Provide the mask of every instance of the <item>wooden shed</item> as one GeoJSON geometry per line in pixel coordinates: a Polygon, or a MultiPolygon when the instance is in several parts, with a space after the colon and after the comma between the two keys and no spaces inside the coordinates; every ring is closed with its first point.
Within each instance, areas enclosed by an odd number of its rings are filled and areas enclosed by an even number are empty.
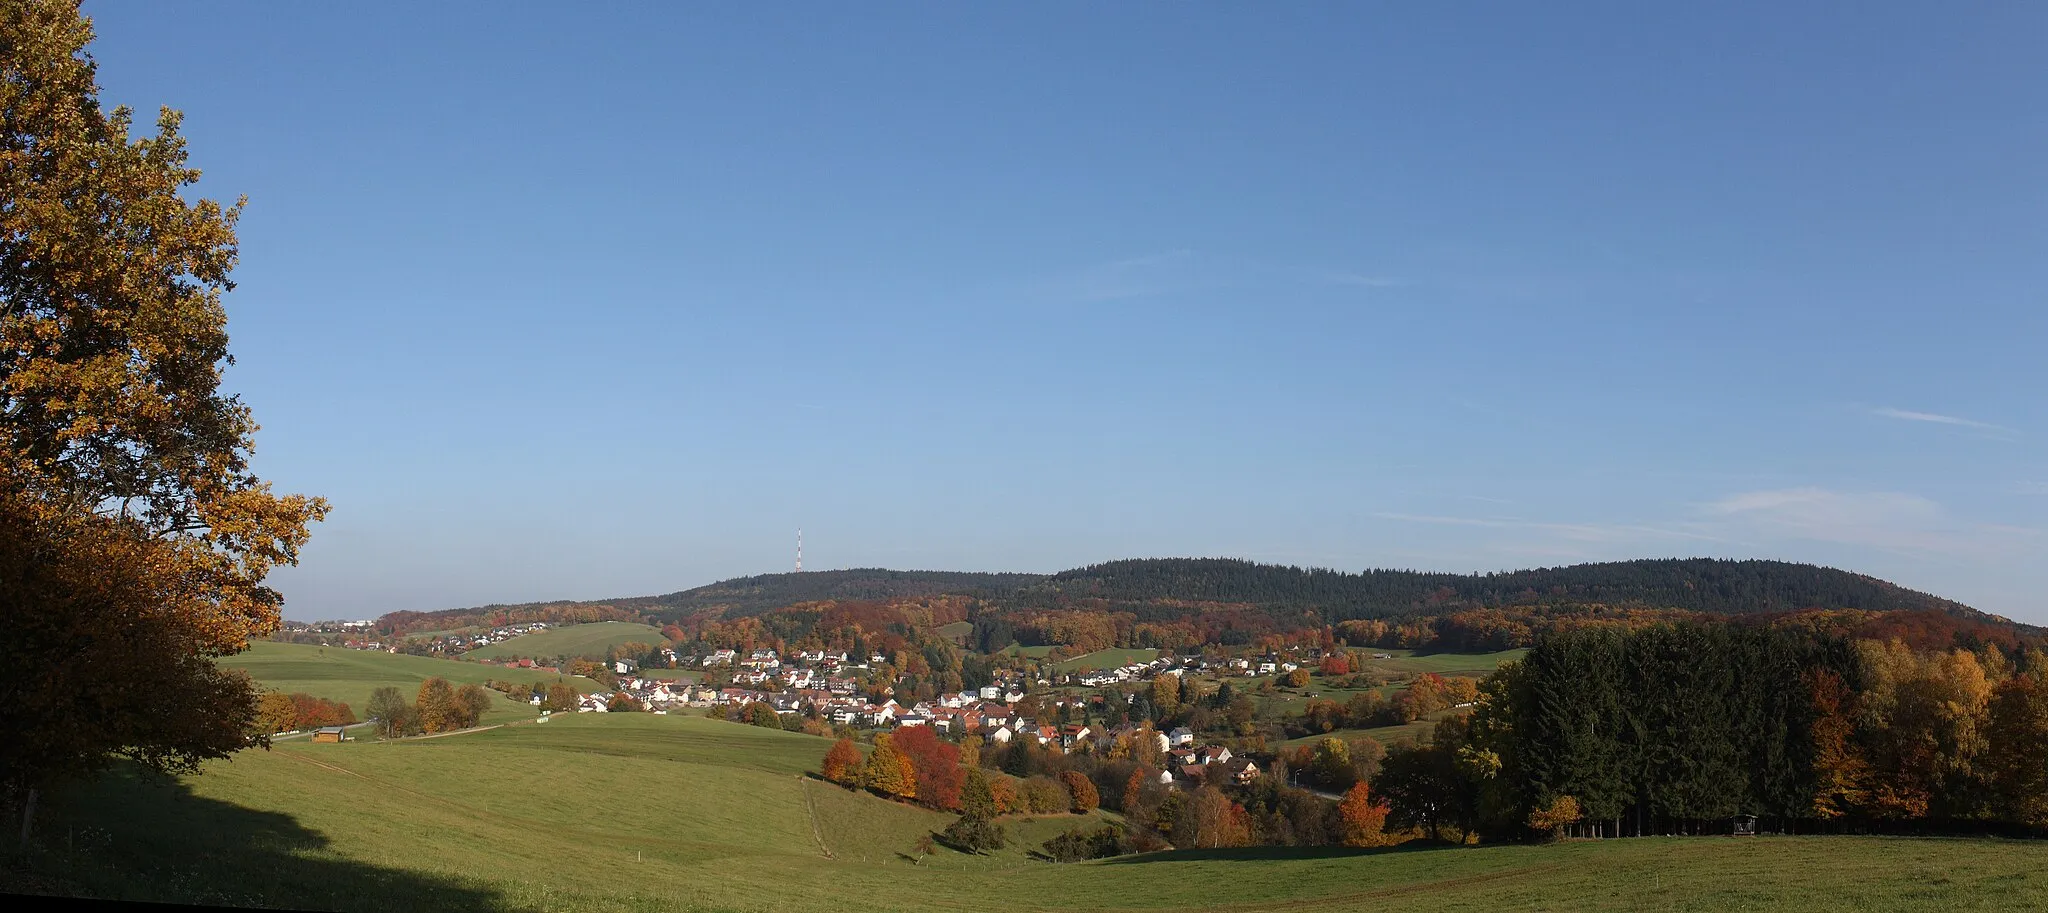
{"type": "Polygon", "coordinates": [[[1757,832],[1757,825],[1758,819],[1756,815],[1742,814],[1734,817],[1731,822],[1733,836],[1755,836],[1757,832]]]}
{"type": "Polygon", "coordinates": [[[338,743],[346,740],[346,735],[344,727],[336,726],[318,728],[312,736],[312,741],[316,743],[338,743]]]}

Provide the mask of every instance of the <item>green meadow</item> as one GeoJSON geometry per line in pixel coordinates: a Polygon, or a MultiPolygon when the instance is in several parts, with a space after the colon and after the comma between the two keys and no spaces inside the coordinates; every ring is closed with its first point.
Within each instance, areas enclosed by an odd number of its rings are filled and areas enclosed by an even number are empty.
{"type": "Polygon", "coordinates": [[[623,622],[600,622],[551,628],[518,636],[468,652],[464,656],[476,659],[511,659],[521,657],[550,657],[561,656],[603,659],[611,647],[624,643],[635,642],[659,645],[667,642],[658,628],[642,624],[623,622]]]}
{"type": "MultiPolygon", "coordinates": [[[[451,660],[344,648],[252,641],[249,651],[221,660],[224,666],[244,669],[266,689],[284,692],[301,692],[348,703],[360,719],[375,688],[393,685],[411,700],[424,680],[436,676],[457,684],[494,680],[534,683],[566,682],[584,693],[600,690],[596,683],[580,677],[451,660]]],[[[497,700],[482,721],[487,724],[534,717],[533,708],[492,692],[497,700]]]]}
{"type": "Polygon", "coordinates": [[[1529,652],[1524,648],[1484,654],[1436,653],[1419,654],[1409,650],[1360,650],[1368,657],[1377,653],[1387,653],[1392,658],[1384,660],[1368,660],[1368,665],[1399,673],[1482,676],[1492,673],[1503,663],[1519,660],[1529,652]]]}
{"type": "MultiPolygon", "coordinates": [[[[810,776],[828,740],[690,716],[585,714],[423,741],[284,745],[209,764],[201,774],[154,786],[124,774],[54,795],[43,825],[43,848],[7,870],[0,887],[126,899],[341,910],[770,911],[1358,910],[1394,906],[1406,911],[1916,911],[2033,910],[2048,907],[2048,875],[2040,875],[2038,843],[1896,838],[1696,838],[1390,850],[1262,849],[1167,852],[1063,866],[1031,859],[1021,845],[981,858],[945,850],[920,861],[914,844],[950,817],[828,785],[810,776]]],[[[1006,822],[1030,846],[1080,821],[1065,815],[1006,822]]]]}

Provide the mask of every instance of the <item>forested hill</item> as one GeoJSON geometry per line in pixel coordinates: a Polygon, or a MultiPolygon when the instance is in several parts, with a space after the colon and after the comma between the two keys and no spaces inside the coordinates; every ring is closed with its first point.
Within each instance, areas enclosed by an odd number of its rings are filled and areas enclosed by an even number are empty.
{"type": "MultiPolygon", "coordinates": [[[[1437,615],[1468,609],[1584,605],[1676,609],[1723,614],[1785,613],[1813,609],[1932,611],[1966,619],[2002,621],[1961,604],[1860,574],[1817,566],[1765,560],[1649,559],[1475,575],[1392,570],[1353,573],[1220,559],[1125,559],[1049,575],[862,569],[773,574],[736,578],[670,594],[547,605],[550,614],[574,607],[640,615],[659,621],[680,621],[694,617],[759,615],[789,606],[820,601],[885,602],[949,595],[974,597],[996,611],[1062,608],[1147,608],[1141,614],[1155,618],[1200,611],[1199,606],[1234,605],[1296,615],[1306,611],[1328,621],[1437,615]]],[[[407,628],[425,629],[485,611],[471,609],[414,616],[407,628]]],[[[535,607],[489,607],[489,615],[512,617],[535,607]]]]}
{"type": "Polygon", "coordinates": [[[732,615],[751,615],[798,603],[834,600],[879,602],[942,595],[959,595],[995,598],[1048,578],[1037,574],[928,571],[899,571],[883,569],[850,569],[762,575],[731,579],[667,595],[615,601],[620,606],[638,606],[651,613],[670,618],[710,609],[722,609],[732,615]]]}
{"type": "Polygon", "coordinates": [[[1095,598],[1115,602],[1144,602],[1168,599],[1319,610],[1337,618],[1382,617],[1465,608],[1594,603],[1680,609],[1725,614],[1776,613],[1809,609],[1930,610],[1970,617],[1987,617],[1960,603],[1912,590],[1869,576],[1823,567],[1765,560],[1649,559],[1475,575],[1388,570],[1353,573],[1262,564],[1226,559],[1143,559],[1112,562],[1064,572],[1019,591],[1013,598],[1031,604],[1095,598]]]}

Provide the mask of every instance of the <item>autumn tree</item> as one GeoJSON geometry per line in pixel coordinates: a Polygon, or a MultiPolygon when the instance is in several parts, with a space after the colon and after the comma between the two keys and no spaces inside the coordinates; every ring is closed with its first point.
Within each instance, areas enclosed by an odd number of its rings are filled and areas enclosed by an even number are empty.
{"type": "Polygon", "coordinates": [[[1527,820],[1527,827],[1539,840],[1552,841],[1560,839],[1568,827],[1579,822],[1582,815],[1581,807],[1576,798],[1566,795],[1554,798],[1549,804],[1532,810],[1527,820]]]}
{"type": "Polygon", "coordinates": [[[256,426],[246,405],[219,390],[224,366],[230,363],[222,302],[238,252],[234,227],[241,208],[183,196],[200,174],[189,166],[178,113],[164,108],[151,135],[131,136],[132,112],[102,108],[88,46],[93,32],[74,0],[10,0],[0,4],[0,310],[0,602],[9,612],[0,632],[0,787],[21,805],[26,831],[38,791],[60,779],[94,774],[122,756],[158,772],[183,772],[251,745],[257,694],[248,678],[214,663],[278,629],[282,599],[262,582],[275,566],[295,563],[309,526],[328,510],[320,499],[276,495],[247,466],[256,426]]]}
{"type": "Polygon", "coordinates": [[[1037,775],[1026,780],[1021,791],[1023,806],[1031,813],[1048,814],[1066,811],[1071,807],[1072,796],[1061,782],[1045,775],[1037,775]]]}
{"type": "Polygon", "coordinates": [[[1099,806],[1100,802],[1097,788],[1087,776],[1076,770],[1068,770],[1061,775],[1061,780],[1071,797],[1071,810],[1076,813],[1084,814],[1093,810],[1099,806]]]}
{"type": "Polygon", "coordinates": [[[296,706],[290,695],[278,692],[267,692],[260,697],[257,707],[257,732],[267,735],[285,732],[296,728],[298,713],[296,706]]]}
{"type": "Polygon", "coordinates": [[[541,707],[542,711],[565,712],[577,710],[579,702],[579,693],[565,683],[558,682],[547,686],[541,707]]]}
{"type": "Polygon", "coordinates": [[[1338,810],[1343,827],[1342,840],[1346,846],[1373,847],[1386,845],[1389,840],[1383,829],[1390,808],[1370,795],[1367,783],[1362,781],[1353,785],[1339,804],[1338,810]]]}
{"type": "Polygon", "coordinates": [[[994,800],[997,814],[1008,814],[1023,807],[1023,799],[1019,793],[1016,783],[1008,777],[991,775],[989,781],[989,787],[994,800]]]}
{"type": "Polygon", "coordinates": [[[1250,824],[1245,810],[1213,786],[1204,786],[1189,796],[1184,807],[1172,815],[1171,833],[1174,844],[1182,848],[1223,848],[1249,845],[1251,839],[1250,824]]]}
{"type": "Polygon", "coordinates": [[[1179,712],[1183,701],[1181,676],[1177,675],[1159,675],[1153,681],[1150,687],[1152,704],[1158,711],[1162,718],[1170,717],[1179,712]]]}
{"type": "Polygon", "coordinates": [[[447,680],[437,677],[430,677],[422,683],[415,701],[422,728],[429,733],[445,732],[463,728],[461,715],[462,711],[456,700],[454,689],[447,680]]]}
{"type": "Polygon", "coordinates": [[[916,785],[916,774],[911,762],[894,746],[894,733],[881,733],[876,736],[874,748],[868,755],[862,769],[862,782],[869,789],[885,795],[915,799],[916,785]]]}
{"type": "Polygon", "coordinates": [[[824,757],[821,770],[823,777],[829,781],[845,786],[855,786],[858,781],[862,759],[861,752],[851,738],[841,738],[833,744],[824,757]]]}
{"type": "Polygon", "coordinates": [[[1305,668],[1297,668],[1288,672],[1284,677],[1284,682],[1288,687],[1297,689],[1306,687],[1311,682],[1311,673],[1305,668]]]}
{"type": "Polygon", "coordinates": [[[464,726],[474,726],[479,724],[484,716],[490,711],[494,703],[487,688],[474,683],[468,683],[456,690],[455,701],[460,711],[464,726]]]}
{"type": "Polygon", "coordinates": [[[915,796],[920,803],[936,809],[950,810],[958,807],[963,780],[963,772],[959,762],[959,752],[956,746],[940,740],[929,726],[900,727],[894,734],[894,746],[911,762],[916,782],[915,796]]]}
{"type": "Polygon", "coordinates": [[[1987,731],[1989,748],[1985,762],[2002,818],[2039,827],[2048,825],[2048,762],[2044,762],[2041,752],[2048,746],[2048,682],[2042,678],[2043,669],[2015,676],[1997,686],[1989,705],[1987,731]]]}
{"type": "Polygon", "coordinates": [[[1135,819],[1144,805],[1144,799],[1147,787],[1153,781],[1146,768],[1138,767],[1133,769],[1125,781],[1118,808],[1127,818],[1135,819]]]}
{"type": "Polygon", "coordinates": [[[1839,673],[1827,669],[1813,669],[1804,674],[1814,711],[1810,732],[1813,748],[1813,796],[1808,810],[1816,819],[1834,820],[1860,811],[1867,803],[1870,768],[1855,740],[1855,700],[1839,673]]]}

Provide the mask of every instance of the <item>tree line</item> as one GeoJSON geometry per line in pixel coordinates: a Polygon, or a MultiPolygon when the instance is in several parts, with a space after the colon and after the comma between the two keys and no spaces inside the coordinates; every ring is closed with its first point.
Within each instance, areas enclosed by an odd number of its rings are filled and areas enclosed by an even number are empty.
{"type": "Polygon", "coordinates": [[[366,706],[366,712],[377,725],[377,730],[384,738],[395,738],[426,733],[448,732],[476,726],[494,703],[487,689],[471,682],[457,688],[444,679],[433,677],[423,681],[414,699],[409,702],[398,688],[389,686],[375,689],[366,706]]]}
{"type": "Polygon", "coordinates": [[[316,728],[354,724],[358,720],[349,705],[303,693],[266,692],[258,699],[254,730],[257,735],[265,735],[316,728]]]}
{"type": "Polygon", "coordinates": [[[1390,752],[1372,785],[1392,803],[1395,819],[1429,831],[1508,838],[1726,833],[1737,816],[1755,816],[1764,829],[1797,832],[1962,830],[2026,832],[2048,826],[2048,776],[2039,760],[2048,749],[2048,663],[2037,650],[1976,649],[1918,650],[1899,642],[1854,641],[1795,628],[1686,622],[1636,630],[1588,629],[1547,636],[1521,662],[1506,665],[1485,683],[1476,712],[1441,721],[1430,744],[1390,752]]]}

